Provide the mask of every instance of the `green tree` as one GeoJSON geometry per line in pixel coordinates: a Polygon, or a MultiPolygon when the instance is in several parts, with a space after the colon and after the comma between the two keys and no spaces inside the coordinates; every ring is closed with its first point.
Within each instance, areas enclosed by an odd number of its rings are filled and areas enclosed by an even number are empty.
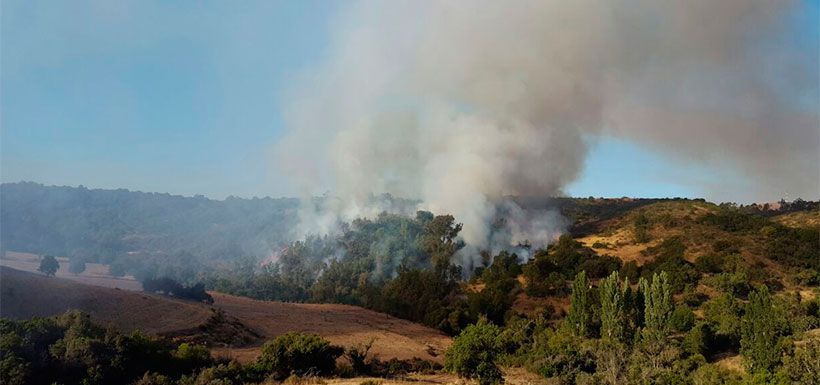
{"type": "Polygon", "coordinates": [[[445,269],[449,265],[450,257],[464,245],[457,237],[463,226],[461,223],[455,223],[455,218],[451,215],[441,215],[435,217],[424,224],[425,233],[422,238],[422,244],[424,249],[429,253],[433,266],[440,270],[445,269]]]}
{"type": "Polygon", "coordinates": [[[482,318],[476,323],[465,328],[454,340],[452,345],[445,353],[445,368],[462,377],[470,379],[477,378],[480,385],[489,385],[503,383],[503,376],[497,365],[497,360],[503,352],[503,343],[499,337],[500,329],[482,318]]]}
{"type": "Polygon", "coordinates": [[[745,357],[745,361],[751,372],[769,371],[779,364],[780,358],[780,351],[776,348],[780,337],[776,316],[767,287],[765,285],[750,294],[745,313],[741,320],[741,354],[745,357]]]}
{"type": "Polygon", "coordinates": [[[735,345],[740,339],[740,315],[742,310],[736,298],[731,293],[725,293],[708,301],[702,306],[706,320],[710,323],[714,325],[714,330],[717,335],[729,340],[735,345]]]}
{"type": "Polygon", "coordinates": [[[704,356],[707,356],[712,345],[714,337],[714,334],[709,324],[705,323],[699,323],[692,328],[691,328],[685,336],[682,342],[682,348],[687,352],[691,354],[700,354],[704,356]]]}
{"type": "Polygon", "coordinates": [[[621,281],[618,272],[614,272],[602,281],[599,291],[601,304],[601,338],[606,340],[622,342],[625,336],[627,323],[626,318],[626,300],[628,296],[629,287],[626,281],[621,281]]]}
{"type": "Polygon", "coordinates": [[[581,271],[576,276],[572,284],[571,301],[571,305],[565,321],[573,335],[581,337],[589,337],[592,320],[592,307],[590,295],[590,284],[585,272],[581,271]]]}
{"type": "Polygon", "coordinates": [[[265,343],[257,363],[261,369],[271,374],[275,379],[282,380],[293,374],[300,376],[311,374],[320,375],[327,375],[332,373],[335,368],[335,361],[343,352],[343,348],[333,345],[318,335],[295,332],[289,332],[265,343]]]}
{"type": "Polygon", "coordinates": [[[690,330],[694,325],[695,321],[695,317],[693,312],[686,304],[681,304],[676,306],[670,317],[669,323],[672,329],[678,332],[686,332],[690,330]]]}
{"type": "Polygon", "coordinates": [[[72,257],[69,263],[69,271],[75,275],[80,274],[85,271],[86,267],[86,264],[84,259],[80,257],[72,257]]]}
{"type": "Polygon", "coordinates": [[[672,313],[672,306],[671,289],[666,271],[663,271],[659,274],[653,274],[651,283],[645,279],[639,280],[639,285],[644,295],[644,318],[645,332],[649,338],[657,339],[661,339],[667,335],[669,328],[669,320],[672,313]]]}
{"type": "Polygon", "coordinates": [[[43,257],[37,270],[49,276],[54,276],[59,268],[59,264],[54,256],[47,255],[43,257]]]}

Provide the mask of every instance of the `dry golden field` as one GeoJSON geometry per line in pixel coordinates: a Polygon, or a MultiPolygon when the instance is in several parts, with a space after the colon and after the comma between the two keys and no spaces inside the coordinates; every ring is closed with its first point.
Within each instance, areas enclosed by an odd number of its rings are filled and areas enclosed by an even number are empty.
{"type": "Polygon", "coordinates": [[[197,328],[208,320],[219,308],[262,337],[248,346],[233,348],[214,348],[214,353],[244,361],[253,360],[259,353],[261,345],[265,340],[290,331],[315,333],[341,346],[351,346],[374,341],[371,353],[385,360],[393,358],[406,359],[417,357],[438,362],[443,362],[443,352],[451,342],[450,338],[436,330],[380,313],[353,306],[330,304],[303,304],[262,301],[212,292],[215,301],[213,305],[173,299],[162,296],[92,285],[58,277],[47,277],[37,273],[26,272],[3,266],[0,270],[0,316],[16,319],[59,314],[70,309],[78,309],[88,313],[97,321],[126,331],[141,330],[151,333],[170,333],[197,328]]]}

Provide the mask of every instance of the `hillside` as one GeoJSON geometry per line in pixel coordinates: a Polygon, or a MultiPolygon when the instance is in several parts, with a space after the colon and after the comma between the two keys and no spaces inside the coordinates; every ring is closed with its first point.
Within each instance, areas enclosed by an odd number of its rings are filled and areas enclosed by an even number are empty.
{"type": "Polygon", "coordinates": [[[88,189],[84,187],[61,187],[25,182],[0,184],[0,226],[4,229],[0,235],[0,245],[6,250],[70,257],[79,255],[88,261],[109,263],[127,255],[139,256],[144,258],[193,255],[204,260],[243,256],[265,257],[291,239],[289,230],[294,224],[297,199],[285,198],[246,199],[230,197],[224,200],[213,200],[201,196],[187,197],[158,193],[148,193],[125,190],[88,189]]]}
{"type": "MultiPolygon", "coordinates": [[[[91,285],[134,291],[142,291],[142,284],[131,276],[115,277],[109,274],[110,266],[96,263],[86,263],[86,268],[82,273],[74,274],[69,271],[69,259],[64,257],[55,257],[59,264],[59,268],[56,273],[57,277],[91,285]]],[[[34,254],[7,251],[2,255],[0,255],[0,266],[6,266],[17,270],[37,273],[42,257],[34,254]]]]}
{"type": "Polygon", "coordinates": [[[793,243],[788,238],[795,235],[788,227],[810,234],[818,234],[817,218],[820,213],[813,211],[792,212],[767,218],[753,214],[746,214],[733,209],[727,209],[711,203],[698,201],[670,201],[654,203],[628,211],[617,217],[599,222],[598,231],[578,238],[580,242],[602,254],[616,256],[624,262],[634,261],[639,265],[653,260],[652,249],[668,239],[679,239],[685,247],[684,258],[693,264],[699,257],[718,254],[741,254],[749,264],[762,264],[781,274],[784,266],[812,266],[820,256],[818,249],[795,253],[788,249],[780,253],[776,252],[773,242],[793,243]]]}
{"type": "MultiPolygon", "coordinates": [[[[50,278],[37,274],[20,271],[6,267],[0,267],[0,292],[3,300],[0,315],[7,318],[18,319],[59,314],[70,309],[78,309],[90,314],[94,320],[126,331],[141,330],[151,333],[180,337],[197,333],[209,333],[213,328],[205,325],[214,323],[215,310],[222,310],[227,318],[242,324],[237,328],[244,328],[260,336],[242,348],[215,348],[216,354],[235,357],[243,362],[258,356],[260,345],[266,340],[289,331],[300,331],[318,334],[339,345],[350,346],[374,341],[371,352],[384,359],[396,358],[405,359],[416,357],[442,362],[443,352],[450,343],[450,338],[433,329],[383,314],[353,306],[316,304],[298,304],[255,300],[212,292],[215,301],[212,306],[148,294],[88,285],[54,277],[50,278]]],[[[225,329],[224,321],[220,320],[217,328],[219,333],[225,329]]]]}
{"type": "Polygon", "coordinates": [[[153,295],[84,284],[56,277],[49,278],[42,275],[16,270],[5,266],[0,268],[0,295],[2,299],[1,316],[14,319],[25,319],[37,316],[41,317],[59,314],[71,309],[76,309],[89,313],[99,322],[114,326],[123,331],[141,330],[150,333],[166,333],[197,326],[206,322],[212,313],[208,307],[193,303],[153,295]]]}
{"type": "Polygon", "coordinates": [[[778,215],[772,218],[773,221],[791,227],[815,227],[820,226],[820,210],[814,210],[808,211],[795,212],[778,215]]]}
{"type": "MultiPolygon", "coordinates": [[[[621,273],[647,271],[672,269],[678,274],[702,274],[701,278],[687,284],[695,286],[685,290],[713,297],[727,289],[727,285],[736,285],[733,280],[746,280],[756,285],[765,284],[775,289],[798,293],[804,298],[814,298],[820,278],[820,211],[812,208],[784,213],[770,212],[765,216],[747,207],[722,206],[700,200],[617,200],[574,199],[564,204],[564,209],[582,219],[583,225],[574,225],[571,234],[585,252],[604,257],[614,257],[622,264],[621,273]],[[685,265],[664,266],[657,260],[670,252],[670,248],[680,252],[685,265]]],[[[568,298],[562,294],[537,298],[520,291],[515,297],[513,308],[518,313],[532,315],[538,314],[548,307],[564,313],[569,307],[568,298]]],[[[525,280],[522,275],[519,279],[525,288],[525,280]]],[[[548,254],[554,255],[554,247],[548,254]]]]}

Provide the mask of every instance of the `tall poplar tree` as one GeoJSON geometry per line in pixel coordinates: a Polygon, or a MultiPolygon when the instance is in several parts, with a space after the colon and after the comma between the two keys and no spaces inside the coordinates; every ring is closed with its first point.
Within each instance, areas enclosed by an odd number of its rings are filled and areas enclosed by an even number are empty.
{"type": "Polygon", "coordinates": [[[644,323],[645,327],[644,331],[646,337],[660,340],[667,335],[669,330],[669,319],[673,310],[670,285],[666,271],[663,271],[659,274],[653,274],[651,283],[645,279],[641,279],[639,283],[644,296],[644,323]]]}
{"type": "Polygon", "coordinates": [[[589,337],[592,320],[592,314],[590,294],[590,284],[585,272],[581,271],[576,276],[572,284],[571,303],[570,309],[565,321],[573,335],[580,337],[589,337]]]}
{"type": "Polygon", "coordinates": [[[601,305],[601,338],[607,340],[615,342],[623,342],[626,334],[627,321],[626,318],[626,301],[628,294],[629,287],[626,281],[622,282],[620,280],[619,273],[616,271],[602,281],[599,290],[601,305]]]}

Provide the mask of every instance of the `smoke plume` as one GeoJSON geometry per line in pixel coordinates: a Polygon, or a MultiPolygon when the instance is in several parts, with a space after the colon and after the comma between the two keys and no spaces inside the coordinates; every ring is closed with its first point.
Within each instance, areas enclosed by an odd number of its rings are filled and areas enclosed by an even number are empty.
{"type": "MultiPolygon", "coordinates": [[[[291,91],[284,109],[289,131],[278,146],[282,165],[295,176],[307,197],[329,190],[340,199],[333,211],[342,216],[359,216],[370,195],[384,193],[419,199],[423,209],[451,214],[464,223],[463,237],[467,243],[485,248],[492,243],[491,224],[500,213],[512,212],[504,196],[555,196],[581,172],[589,141],[601,135],[618,137],[659,150],[680,160],[735,171],[753,182],[753,190],[738,192],[736,199],[775,199],[786,193],[815,198],[820,194],[818,183],[818,61],[816,25],[807,28],[799,22],[808,2],[729,0],[646,1],[642,0],[410,1],[361,1],[346,11],[335,24],[331,51],[321,67],[309,68],[291,91]]],[[[533,243],[548,243],[560,229],[551,212],[541,219],[531,218],[514,226],[511,241],[527,235],[533,243]]],[[[738,186],[703,186],[706,193],[738,186]]]]}

